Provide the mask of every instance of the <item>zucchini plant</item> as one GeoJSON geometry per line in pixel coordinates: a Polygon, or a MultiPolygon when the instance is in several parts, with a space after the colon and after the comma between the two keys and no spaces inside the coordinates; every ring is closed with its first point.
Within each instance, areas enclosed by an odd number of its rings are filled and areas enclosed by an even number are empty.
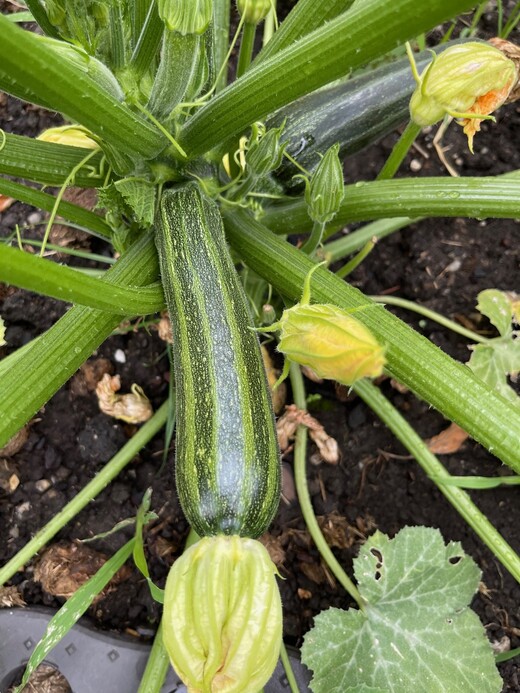
{"type": "MultiPolygon", "coordinates": [[[[176,406],[176,484],[184,514],[200,539],[173,567],[166,586],[164,619],[140,691],[159,691],[168,656],[191,691],[257,691],[267,682],[281,650],[281,605],[272,562],[258,542],[276,513],[280,494],[280,464],[273,417],[255,326],[235,265],[250,267],[288,306],[304,297],[325,308],[300,310],[297,316],[311,316],[307,331],[321,337],[320,315],[338,316],[354,335],[368,344],[375,370],[346,366],[346,372],[392,376],[461,427],[518,474],[520,470],[520,414],[518,406],[343,279],[315,262],[325,240],[345,223],[411,216],[518,216],[519,177],[390,179],[421,126],[450,114],[474,125],[490,115],[483,98],[493,92],[493,108],[503,102],[515,85],[518,67],[495,48],[491,51],[498,68],[490,75],[483,58],[485,93],[471,83],[460,106],[456,100],[428,111],[433,59],[422,55],[413,70],[393,53],[407,42],[474,6],[474,0],[433,0],[418,7],[414,0],[326,0],[300,0],[278,27],[275,0],[192,0],[127,0],[123,1],[27,0],[27,6],[44,35],[31,32],[0,15],[0,88],[15,97],[61,113],[72,128],[43,134],[43,140],[0,133],[0,193],[50,212],[42,249],[56,215],[103,239],[120,257],[102,277],[91,277],[0,243],[0,280],[75,304],[45,333],[0,361],[0,445],[6,444],[127,316],[152,315],[167,306],[173,327],[176,406]],[[368,144],[408,118],[408,101],[425,98],[427,113],[409,124],[379,180],[343,186],[338,158],[368,144]],[[68,186],[97,189],[97,209],[86,210],[62,198],[68,186]],[[310,240],[298,249],[286,237],[310,232],[310,240]],[[264,20],[263,47],[255,55],[255,41],[264,20]],[[241,43],[236,64],[231,59],[237,36],[241,43]]],[[[354,613],[322,619],[305,643],[304,658],[315,672],[313,690],[397,690],[414,678],[414,639],[420,644],[421,672],[433,670],[426,690],[446,690],[470,671],[470,690],[499,691],[499,681],[482,628],[467,605],[478,584],[479,570],[457,545],[444,545],[436,533],[408,531],[392,540],[377,534],[362,552],[355,567],[358,589],[325,544],[309,503],[305,482],[305,432],[299,428],[296,449],[298,494],[307,525],[325,560],[359,607],[354,613]],[[323,656],[328,623],[347,633],[340,661],[323,656]],[[428,659],[428,629],[436,584],[447,606],[436,614],[436,656],[428,659]],[[394,642],[398,619],[387,596],[394,587],[406,606],[407,635],[394,642]],[[390,646],[399,647],[406,673],[388,663],[390,646]],[[363,632],[363,654],[349,660],[349,643],[363,632]],[[454,660],[444,669],[443,638],[454,660]],[[420,557],[424,543],[432,546],[431,563],[420,557]],[[406,583],[407,569],[425,578],[406,583]],[[380,638],[389,644],[386,651],[373,650],[380,638]],[[414,629],[413,606],[423,609],[414,629]],[[458,646],[460,640],[477,644],[473,649],[458,646]]],[[[399,438],[506,569],[520,580],[520,558],[433,456],[373,383],[357,376],[347,381],[399,438]]],[[[166,422],[165,405],[92,483],[0,570],[0,584],[6,582],[92,498],[166,422]]],[[[467,63],[451,65],[449,79],[467,85],[466,64],[481,67],[478,42],[463,50],[467,63]]],[[[306,408],[297,350],[290,349],[293,396],[300,409],[306,408]]],[[[331,346],[323,358],[336,359],[331,346]]]]}

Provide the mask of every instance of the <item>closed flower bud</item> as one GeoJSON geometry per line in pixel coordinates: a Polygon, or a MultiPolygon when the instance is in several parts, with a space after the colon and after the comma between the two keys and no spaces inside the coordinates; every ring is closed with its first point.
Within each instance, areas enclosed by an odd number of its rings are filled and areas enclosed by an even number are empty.
{"type": "Polygon", "coordinates": [[[517,80],[517,71],[514,63],[499,50],[488,44],[476,42],[469,42],[459,45],[450,47],[434,58],[420,76],[415,75],[418,85],[411,98],[410,105],[411,118],[420,126],[432,125],[448,115],[461,119],[471,152],[474,133],[480,130],[480,124],[483,119],[492,119],[490,114],[504,103],[517,80]]]}
{"type": "Polygon", "coordinates": [[[344,196],[343,170],[339,156],[339,143],[329,148],[321,160],[310,180],[306,180],[305,198],[309,215],[313,221],[324,224],[330,222],[338,211],[344,196]]]}
{"type": "Polygon", "coordinates": [[[42,132],[37,138],[39,140],[88,149],[95,149],[99,146],[82,127],[76,126],[65,125],[57,127],[50,128],[42,132]]]}
{"type": "Polygon", "coordinates": [[[376,377],[381,375],[385,361],[384,350],[369,330],[345,311],[333,305],[323,304],[305,304],[299,303],[284,312],[278,325],[281,331],[278,350],[286,355],[292,361],[311,368],[319,377],[334,380],[348,386],[365,377],[376,377]]]}
{"type": "Polygon", "coordinates": [[[163,641],[173,666],[191,693],[243,693],[260,691],[271,676],[278,660],[282,639],[282,613],[280,596],[275,576],[276,569],[263,545],[256,540],[234,536],[216,536],[204,538],[187,550],[174,564],[168,576],[165,591],[163,619],[163,641]]]}
{"type": "Polygon", "coordinates": [[[282,160],[285,147],[285,143],[280,144],[280,138],[284,126],[268,130],[264,135],[252,141],[245,157],[246,171],[257,178],[262,177],[275,170],[280,166],[282,160]]]}
{"type": "Polygon", "coordinates": [[[160,17],[170,31],[176,31],[184,35],[191,34],[201,34],[205,32],[212,18],[213,8],[213,0],[158,0],[158,11],[160,17]]]}
{"type": "Polygon", "coordinates": [[[272,6],[272,0],[237,0],[237,7],[240,14],[243,17],[245,22],[251,24],[257,24],[265,19],[272,6]]]}

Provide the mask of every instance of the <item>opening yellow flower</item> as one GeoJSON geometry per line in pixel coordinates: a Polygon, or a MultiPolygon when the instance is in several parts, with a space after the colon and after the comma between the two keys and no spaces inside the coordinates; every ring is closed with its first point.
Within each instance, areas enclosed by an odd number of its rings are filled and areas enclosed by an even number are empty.
{"type": "Polygon", "coordinates": [[[515,64],[498,49],[486,43],[476,42],[468,42],[445,49],[440,55],[435,55],[432,61],[419,76],[411,52],[412,69],[417,86],[410,100],[410,112],[412,120],[422,127],[436,123],[447,115],[451,116],[460,120],[468,139],[469,149],[473,151],[473,135],[480,130],[480,123],[485,119],[495,120],[490,114],[505,102],[510,92],[517,82],[518,76],[515,64]]]}

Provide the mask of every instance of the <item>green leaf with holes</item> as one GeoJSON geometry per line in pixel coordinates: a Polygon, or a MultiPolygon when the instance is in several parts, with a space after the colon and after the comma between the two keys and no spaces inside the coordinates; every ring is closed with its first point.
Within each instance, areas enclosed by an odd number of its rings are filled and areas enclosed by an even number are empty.
{"type": "Polygon", "coordinates": [[[478,588],[480,571],[472,559],[465,555],[459,542],[445,545],[439,530],[423,527],[406,527],[392,539],[378,531],[364,545],[353,564],[359,590],[366,603],[364,610],[331,608],[317,615],[313,629],[307,633],[302,650],[302,660],[314,673],[310,688],[315,693],[464,693],[500,693],[502,682],[494,663],[494,657],[483,627],[476,614],[467,606],[478,588]]]}

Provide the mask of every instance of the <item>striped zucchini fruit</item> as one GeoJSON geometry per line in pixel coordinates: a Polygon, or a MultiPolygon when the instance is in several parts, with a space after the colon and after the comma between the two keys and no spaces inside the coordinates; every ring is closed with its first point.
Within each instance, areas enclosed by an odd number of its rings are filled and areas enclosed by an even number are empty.
{"type": "Polygon", "coordinates": [[[252,324],[246,298],[228,251],[219,209],[195,184],[191,183],[163,192],[156,224],[156,240],[166,301],[171,319],[174,338],[174,366],[176,389],[176,484],[182,507],[190,524],[200,536],[231,534],[256,538],[267,529],[278,507],[280,492],[280,459],[269,391],[257,336],[249,328],[252,324]]]}

